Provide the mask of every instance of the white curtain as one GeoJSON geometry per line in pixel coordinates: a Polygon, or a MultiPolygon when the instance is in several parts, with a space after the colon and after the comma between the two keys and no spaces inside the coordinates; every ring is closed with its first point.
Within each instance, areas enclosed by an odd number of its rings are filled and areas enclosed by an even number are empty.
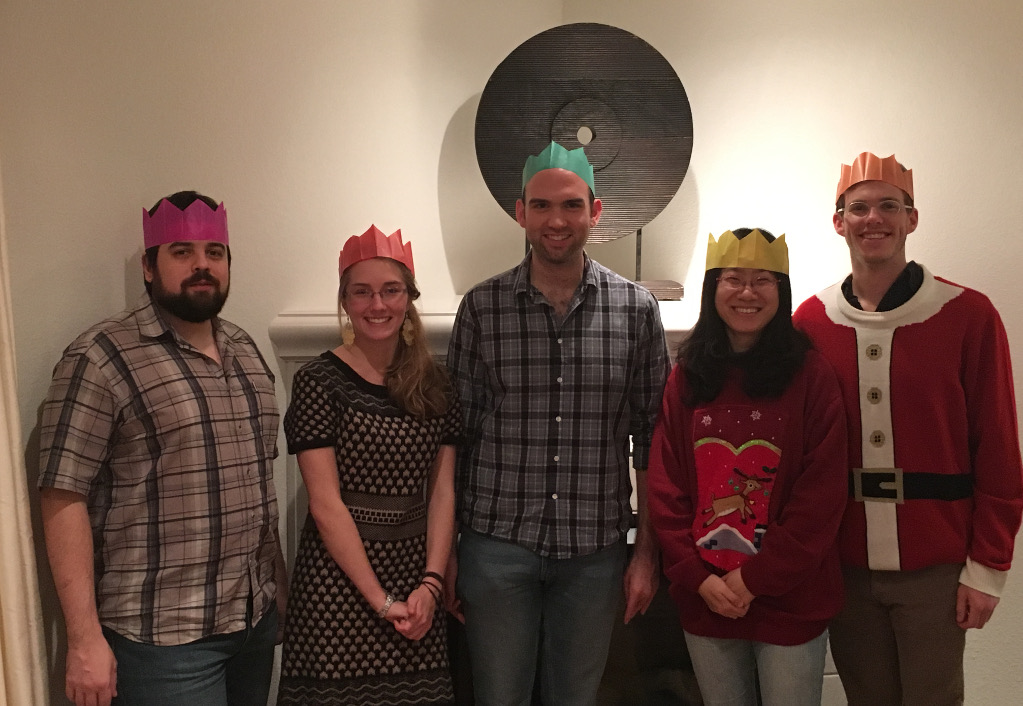
{"type": "Polygon", "coordinates": [[[15,360],[2,187],[0,179],[0,706],[40,706],[49,702],[44,690],[44,672],[46,665],[42,643],[42,621],[32,534],[30,509],[17,400],[15,360]]]}

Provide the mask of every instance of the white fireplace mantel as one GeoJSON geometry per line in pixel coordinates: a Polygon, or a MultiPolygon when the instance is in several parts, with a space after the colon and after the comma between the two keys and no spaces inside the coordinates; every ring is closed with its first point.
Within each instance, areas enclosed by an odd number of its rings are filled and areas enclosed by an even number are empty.
{"type": "MultiPolygon", "coordinates": [[[[290,375],[304,362],[314,358],[324,351],[336,347],[340,342],[338,317],[335,312],[282,312],[272,321],[269,328],[269,336],[281,361],[287,364],[298,363],[292,370],[282,370],[286,377],[285,383],[290,387],[290,375]]],[[[695,315],[689,310],[688,301],[660,302],[660,310],[670,351],[674,351],[682,337],[695,322],[695,315]]],[[[435,355],[443,357],[446,353],[455,313],[451,312],[420,312],[430,346],[435,355]]]]}

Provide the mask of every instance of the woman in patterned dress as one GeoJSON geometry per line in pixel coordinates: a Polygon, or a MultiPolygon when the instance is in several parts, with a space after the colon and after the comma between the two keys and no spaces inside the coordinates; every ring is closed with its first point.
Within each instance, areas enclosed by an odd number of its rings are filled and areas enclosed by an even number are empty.
{"type": "Polygon", "coordinates": [[[290,453],[296,453],[309,497],[309,513],[302,534],[293,573],[284,643],[279,704],[322,705],[444,704],[452,702],[442,595],[443,577],[454,532],[453,448],[460,430],[460,414],[444,370],[432,359],[414,302],[418,295],[409,243],[403,245],[399,231],[388,237],[373,226],[364,235],[350,238],[340,254],[339,314],[344,315],[343,344],[305,365],[296,375],[284,425],[290,453]]]}

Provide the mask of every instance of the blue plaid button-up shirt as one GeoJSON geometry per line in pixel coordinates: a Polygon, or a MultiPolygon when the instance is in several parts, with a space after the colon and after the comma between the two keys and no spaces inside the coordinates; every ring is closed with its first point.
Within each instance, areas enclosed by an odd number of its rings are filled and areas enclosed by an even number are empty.
{"type": "Polygon", "coordinates": [[[465,440],[460,448],[456,483],[461,525],[491,537],[512,541],[544,556],[563,558],[593,553],[623,539],[630,522],[629,436],[635,469],[646,469],[652,434],[670,364],[657,302],[647,290],[621,277],[587,257],[582,278],[563,321],[559,321],[552,306],[529,281],[530,256],[516,267],[469,290],[458,309],[447,360],[462,401],[465,419],[465,440]]]}

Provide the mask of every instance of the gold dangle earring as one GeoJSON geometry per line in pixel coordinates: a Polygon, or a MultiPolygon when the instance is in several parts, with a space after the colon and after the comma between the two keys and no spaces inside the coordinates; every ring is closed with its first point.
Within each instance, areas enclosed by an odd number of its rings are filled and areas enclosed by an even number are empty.
{"type": "Polygon", "coordinates": [[[350,319],[346,316],[341,328],[341,334],[342,340],[345,345],[352,345],[355,340],[355,334],[354,327],[350,319]]]}
{"type": "Polygon", "coordinates": [[[411,320],[407,315],[401,327],[401,334],[404,341],[407,346],[412,346],[414,342],[414,328],[411,320]]]}

